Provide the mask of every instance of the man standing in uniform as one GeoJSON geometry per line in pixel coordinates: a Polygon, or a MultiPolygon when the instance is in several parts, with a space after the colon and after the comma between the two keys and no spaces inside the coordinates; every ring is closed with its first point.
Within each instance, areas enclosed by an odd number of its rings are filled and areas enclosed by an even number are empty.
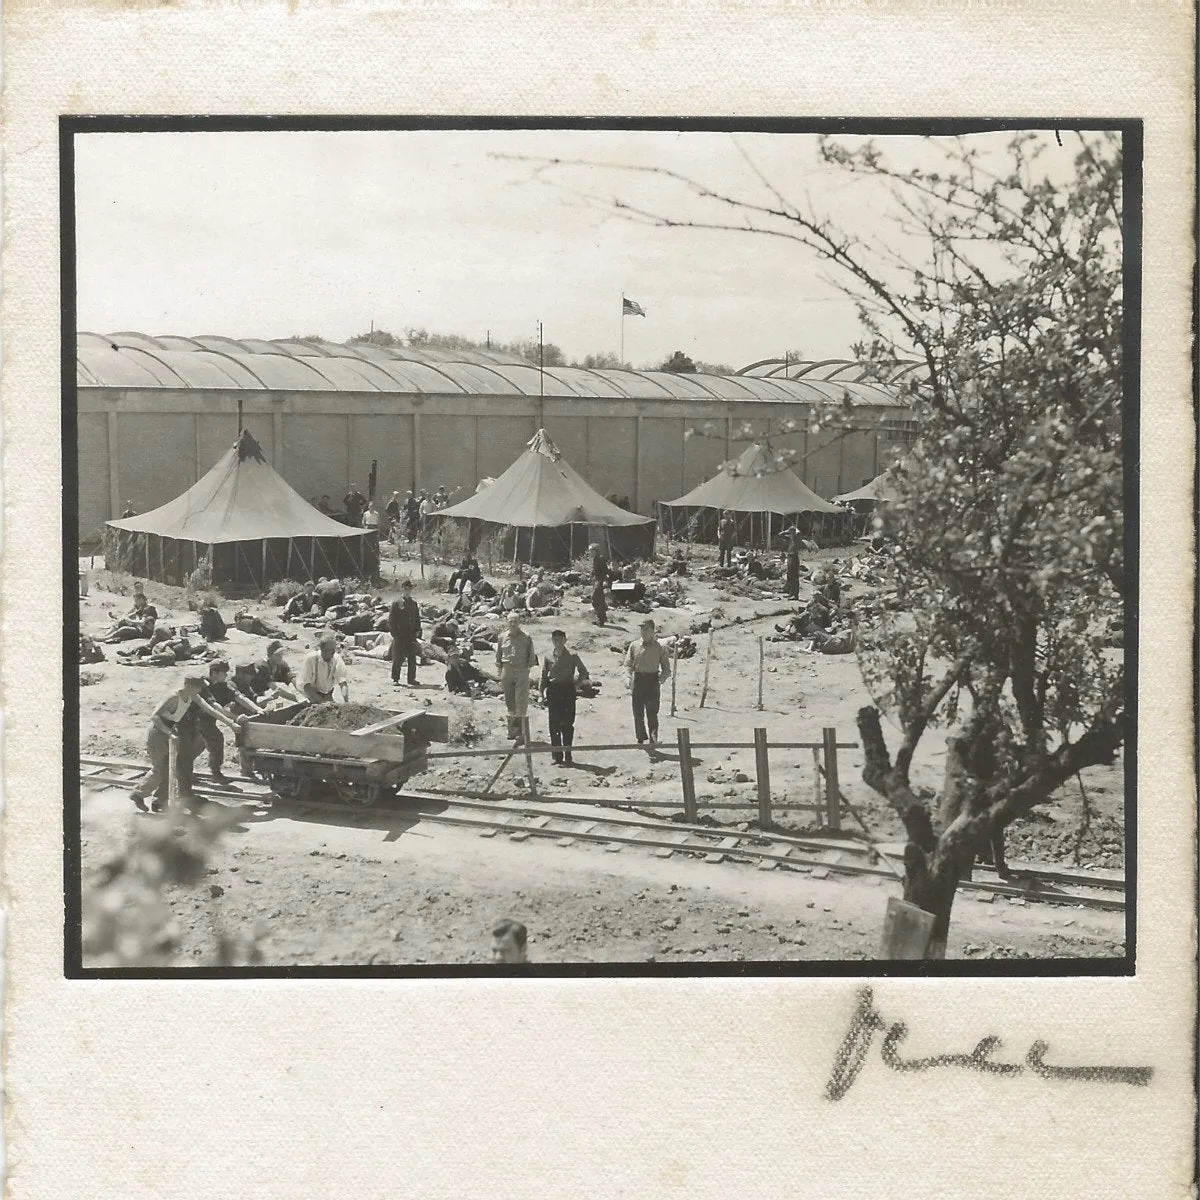
{"type": "Polygon", "coordinates": [[[506,629],[497,640],[496,664],[506,705],[508,721],[508,735],[517,745],[523,742],[523,723],[527,713],[530,671],[538,662],[531,638],[521,629],[519,613],[509,612],[506,629]]]}
{"type": "Polygon", "coordinates": [[[391,678],[394,686],[399,686],[401,666],[407,661],[407,682],[410,687],[417,684],[417,666],[420,655],[418,643],[422,633],[419,609],[412,597],[412,583],[406,579],[401,583],[401,597],[392,603],[388,616],[388,625],[392,640],[391,657],[391,678]]]}
{"type": "Polygon", "coordinates": [[[332,700],[335,688],[339,689],[343,704],[349,701],[348,675],[344,660],[337,652],[338,635],[330,629],[321,633],[318,638],[318,648],[305,657],[299,671],[298,682],[305,698],[315,704],[327,703],[332,700]]]}
{"type": "Polygon", "coordinates": [[[640,624],[641,639],[630,643],[626,658],[626,667],[631,695],[636,740],[640,744],[647,740],[652,747],[657,742],[661,683],[670,677],[670,660],[665,648],[655,639],[655,626],[653,620],[647,619],[640,624]]]}
{"type": "Polygon", "coordinates": [[[718,525],[719,567],[728,567],[732,565],[732,553],[735,537],[735,524],[729,512],[724,510],[718,525]]]}
{"type": "Polygon", "coordinates": [[[540,684],[540,695],[547,706],[550,738],[551,744],[562,748],[561,752],[552,752],[552,761],[558,764],[572,765],[571,751],[576,711],[576,682],[585,682],[589,677],[588,671],[577,655],[567,649],[567,639],[564,630],[554,630],[551,635],[552,652],[543,665],[540,684]]]}

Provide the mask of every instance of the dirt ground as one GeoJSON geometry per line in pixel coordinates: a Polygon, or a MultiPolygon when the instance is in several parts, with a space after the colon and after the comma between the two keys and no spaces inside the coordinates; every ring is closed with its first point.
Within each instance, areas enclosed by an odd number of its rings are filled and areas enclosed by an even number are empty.
{"type": "MultiPolygon", "coordinates": [[[[886,896],[899,888],[878,880],[820,879],[740,865],[656,858],[650,852],[510,841],[421,823],[398,833],[258,814],[226,833],[209,886],[173,894],[170,903],[184,935],[184,961],[205,961],[218,926],[230,929],[260,923],[266,962],[313,964],[483,961],[491,922],[508,915],[529,925],[533,959],[565,962],[870,958],[876,953],[886,896]]],[[[670,686],[664,688],[660,740],[669,748],[684,725],[694,741],[751,741],[754,726],[766,727],[770,740],[818,741],[823,727],[834,727],[840,742],[856,742],[855,713],[867,697],[853,656],[808,655],[793,643],[764,643],[763,711],[756,711],[758,644],[789,607],[783,597],[752,602],[689,578],[686,606],[653,612],[661,634],[688,633],[700,619],[717,619],[707,704],[699,709],[706,635],[693,633],[699,653],[678,663],[675,718],[670,716],[670,686]]],[[[949,953],[952,957],[1050,957],[1122,954],[1123,914],[961,899],[957,903],[949,953]]],[[[1123,781],[1121,763],[1083,775],[1093,814],[1082,841],[1080,787],[1066,787],[1038,817],[1009,831],[1009,861],[1077,865],[1110,868],[1123,865],[1123,781]]],[[[631,721],[620,658],[642,615],[614,609],[607,628],[595,627],[582,588],[555,615],[526,623],[539,654],[548,653],[550,628],[562,627],[602,689],[598,697],[578,701],[576,743],[631,741],[631,721]]],[[[81,669],[80,732],[82,755],[143,760],[147,715],[184,669],[121,666],[108,646],[109,661],[81,669]]],[[[636,752],[584,753],[572,770],[536,758],[539,793],[602,804],[663,800],[682,810],[677,762],[636,752]]],[[[438,663],[420,668],[418,688],[392,687],[387,662],[357,656],[350,665],[352,701],[396,710],[423,705],[450,715],[451,745],[502,746],[506,727],[501,700],[448,697],[438,663]]],[[[697,752],[696,783],[698,802],[755,801],[753,749],[697,752]]],[[[85,794],[83,843],[86,874],[129,835],[132,806],[124,792],[85,794]]],[[[841,787],[876,838],[899,841],[903,830],[885,802],[863,784],[858,750],[839,753],[841,787]]],[[[80,604],[81,629],[96,634],[129,606],[130,580],[100,571],[80,604]]],[[[815,787],[809,751],[775,751],[770,762],[773,802],[810,802],[815,787]]],[[[417,787],[480,789],[497,764],[491,758],[432,761],[417,787]]],[[[409,576],[420,604],[439,599],[444,568],[421,578],[418,562],[385,560],[386,598],[409,576]]],[[[915,761],[914,783],[937,788],[944,759],[944,731],[930,730],[915,761]]],[[[187,622],[186,596],[181,590],[148,583],[145,589],[166,623],[187,622]]],[[[234,663],[261,653],[266,641],[231,628],[223,651],[234,663]]],[[[278,621],[274,606],[237,601],[222,608],[228,621],[237,606],[278,621]]],[[[796,831],[813,828],[810,812],[780,813],[779,823],[796,831]]],[[[312,646],[311,632],[300,627],[288,653],[294,664],[312,646]]],[[[500,782],[511,795],[521,795],[521,771],[514,763],[500,782]]],[[[534,739],[547,737],[544,709],[530,709],[534,739]]],[[[730,823],[752,820],[751,808],[711,814],[730,823]]],[[[846,558],[849,553],[824,551],[816,558],[846,558]]]]}

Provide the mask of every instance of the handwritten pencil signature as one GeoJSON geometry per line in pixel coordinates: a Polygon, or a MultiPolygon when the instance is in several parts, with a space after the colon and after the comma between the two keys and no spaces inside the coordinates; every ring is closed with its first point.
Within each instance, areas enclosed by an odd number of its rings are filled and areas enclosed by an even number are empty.
{"type": "Polygon", "coordinates": [[[1044,1062],[1050,1046],[1044,1041],[1034,1041],[1021,1064],[992,1061],[991,1055],[1002,1045],[997,1036],[984,1036],[970,1053],[944,1054],[923,1058],[903,1059],[897,1049],[908,1033],[908,1026],[903,1022],[886,1023],[874,1005],[872,988],[864,987],[858,992],[858,1003],[847,1032],[835,1056],[833,1070],[825,1088],[829,1100],[840,1100],[855,1082],[863,1066],[877,1032],[884,1032],[880,1057],[890,1069],[900,1072],[919,1071],[943,1067],[955,1067],[1008,1076],[1019,1075],[1027,1071],[1044,1078],[1106,1083],[1123,1083],[1139,1086],[1148,1085],[1153,1073],[1153,1067],[1085,1066],[1056,1066],[1044,1062]]]}

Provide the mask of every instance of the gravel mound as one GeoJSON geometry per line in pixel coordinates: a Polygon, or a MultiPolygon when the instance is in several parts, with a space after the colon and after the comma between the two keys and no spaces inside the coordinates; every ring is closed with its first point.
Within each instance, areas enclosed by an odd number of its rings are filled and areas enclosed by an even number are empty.
{"type": "Polygon", "coordinates": [[[347,731],[356,730],[387,719],[392,714],[386,710],[363,704],[329,702],[307,708],[288,721],[288,725],[310,728],[329,728],[347,731]]]}

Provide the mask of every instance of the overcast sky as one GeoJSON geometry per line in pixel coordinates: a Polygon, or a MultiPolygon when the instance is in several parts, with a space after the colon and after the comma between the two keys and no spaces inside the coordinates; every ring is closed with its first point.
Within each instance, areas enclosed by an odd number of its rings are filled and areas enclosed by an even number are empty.
{"type": "MultiPolygon", "coordinates": [[[[631,223],[611,211],[611,197],[683,214],[699,211],[677,187],[658,177],[605,170],[557,169],[539,176],[532,164],[495,157],[513,154],[666,166],[761,202],[772,200],[754,168],[789,198],[805,199],[849,228],[887,236],[886,197],[870,181],[853,181],[820,163],[813,136],[602,131],[429,131],[425,132],[86,134],[75,139],[79,329],[267,338],[317,334],[341,342],[373,325],[399,334],[407,325],[503,342],[536,335],[536,324],[571,357],[618,349],[622,292],[645,307],[647,317],[625,319],[626,359],[645,366],[679,349],[698,359],[739,366],[796,349],[815,359],[847,356],[859,334],[853,306],[826,278],[827,270],[804,248],[781,239],[740,233],[652,228],[631,223]]],[[[930,162],[926,139],[879,139],[899,165],[930,162]]],[[[979,135],[984,144],[1001,145],[1003,135],[979,135]]]]}

